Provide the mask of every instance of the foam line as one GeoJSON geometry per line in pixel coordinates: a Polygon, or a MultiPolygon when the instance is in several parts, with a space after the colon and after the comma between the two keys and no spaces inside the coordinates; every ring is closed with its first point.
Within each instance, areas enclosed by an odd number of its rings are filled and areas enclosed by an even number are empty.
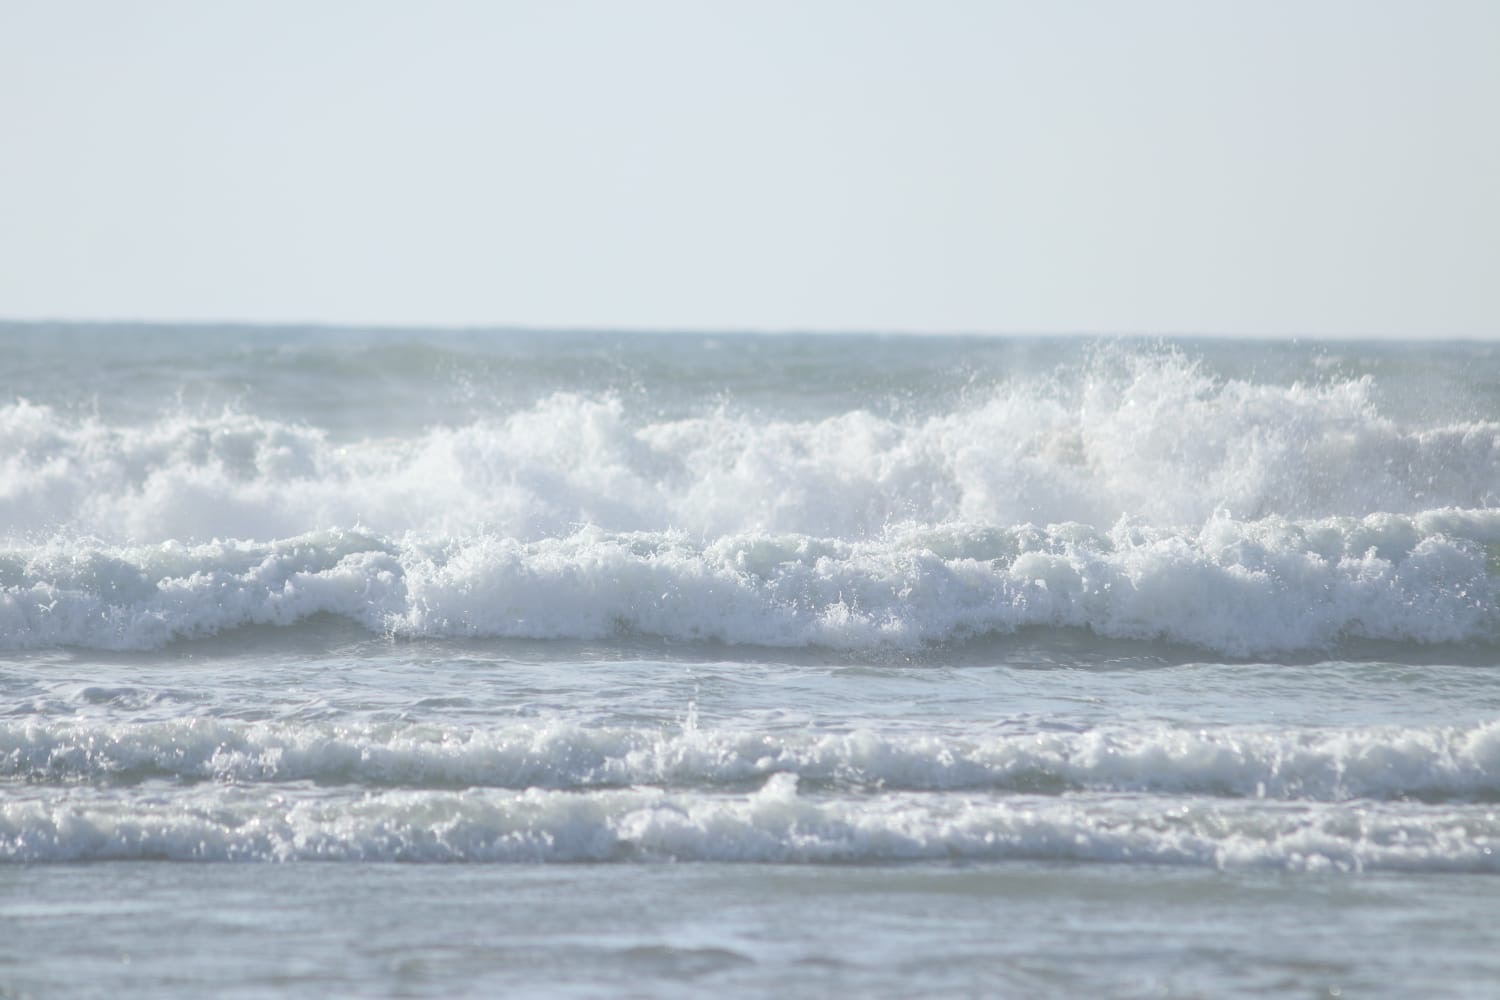
{"type": "Polygon", "coordinates": [[[212,785],[125,798],[93,789],[10,796],[0,806],[0,861],[35,862],[167,859],[215,861],[371,861],[501,863],[686,861],[851,864],[931,860],[1054,860],[1310,871],[1399,871],[1493,873],[1500,871],[1500,823],[1492,808],[1395,804],[1361,806],[1087,796],[1056,798],[889,794],[853,799],[803,795],[793,774],[775,774],[751,795],[730,795],[636,789],[590,791],[391,791],[353,796],[299,789],[273,793],[212,785]]]}
{"type": "Polygon", "coordinates": [[[1294,521],[1274,517],[1248,522],[1219,517],[1194,530],[1161,529],[1124,519],[1105,531],[1078,524],[1000,528],[966,524],[894,526],[879,537],[860,541],[753,533],[698,540],[679,532],[608,533],[593,527],[531,543],[496,535],[391,539],[354,531],[318,532],[277,541],[115,546],[61,540],[0,552],[0,648],[22,649],[64,645],[139,650],[255,624],[285,625],[318,614],[339,615],[377,632],[416,637],[603,638],[623,633],[779,647],[909,648],[1038,626],[1088,629],[1101,636],[1165,640],[1243,656],[1326,648],[1342,640],[1493,643],[1500,634],[1496,565],[1500,544],[1500,511],[1439,509],[1418,514],[1294,521]]]}
{"type": "Polygon", "coordinates": [[[146,723],[38,719],[0,723],[0,778],[33,784],[118,786],[158,780],[247,784],[305,782],[328,786],[589,790],[639,785],[735,790],[779,774],[793,775],[807,788],[844,791],[1145,792],[1338,803],[1351,800],[1500,801],[1500,722],[1466,727],[1365,727],[1319,730],[1231,727],[1197,730],[1158,727],[1004,734],[982,738],[888,735],[866,730],[840,734],[768,733],[735,730],[590,727],[563,722],[511,722],[483,728],[421,724],[250,723],[194,718],[146,723]]]}

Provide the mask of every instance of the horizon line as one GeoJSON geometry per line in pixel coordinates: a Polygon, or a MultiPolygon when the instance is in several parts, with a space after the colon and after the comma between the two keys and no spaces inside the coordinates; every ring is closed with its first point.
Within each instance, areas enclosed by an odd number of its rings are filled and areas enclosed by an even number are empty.
{"type": "Polygon", "coordinates": [[[937,337],[987,339],[1204,339],[1260,341],[1298,341],[1481,342],[1500,340],[1500,334],[1424,334],[1377,332],[1281,332],[1194,330],[1090,329],[1013,330],[828,327],[774,327],[606,325],[551,323],[487,322],[368,322],[335,320],[185,319],[0,316],[0,326],[209,328],[259,330],[295,330],[341,332],[458,334],[467,333],[519,334],[685,336],[726,336],[937,337]]]}

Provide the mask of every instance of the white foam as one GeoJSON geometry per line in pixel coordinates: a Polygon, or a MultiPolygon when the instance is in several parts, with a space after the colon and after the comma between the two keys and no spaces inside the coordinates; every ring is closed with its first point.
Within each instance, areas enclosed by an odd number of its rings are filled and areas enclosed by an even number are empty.
{"type": "Polygon", "coordinates": [[[405,599],[404,570],[389,548],[367,535],[330,531],[265,545],[229,541],[189,547],[171,541],[160,545],[114,548],[56,540],[36,548],[0,553],[0,648],[32,648],[62,644],[115,649],[151,649],[180,638],[205,635],[253,624],[285,625],[319,613],[339,614],[376,629],[405,599]]]}
{"type": "Polygon", "coordinates": [[[361,532],[327,531],[272,542],[111,546],[59,540],[0,553],[0,649],[58,645],[138,649],[251,624],[286,624],[318,613],[334,614],[395,635],[443,637],[598,638],[626,632],[677,639],[777,646],[912,647],[1037,626],[1085,628],[1103,636],[1170,640],[1241,656],[1321,648],[1349,638],[1415,642],[1494,642],[1500,634],[1500,596],[1495,565],[1500,546],[1500,511],[1434,510],[1412,516],[1382,515],[1309,521],[1213,519],[1197,530],[1160,529],[1124,519],[1105,532],[1077,524],[1004,528],[960,524],[894,527],[876,538],[853,542],[796,535],[742,534],[701,542],[679,532],[608,533],[593,527],[531,543],[496,535],[389,540],[361,532]]]}
{"type": "Polygon", "coordinates": [[[0,804],[0,859],[13,862],[136,860],[527,862],[691,861],[804,863],[1030,859],[1310,870],[1500,871],[1500,818],[1491,808],[1387,803],[1356,806],[1086,795],[1060,798],[891,793],[855,798],[800,795],[796,777],[778,773],[749,795],[631,789],[587,791],[389,791],[354,795],[316,790],[224,787],[164,788],[149,796],[122,797],[107,790],[79,789],[13,794],[0,804]]]}
{"type": "Polygon", "coordinates": [[[1369,378],[1288,387],[1212,378],[1178,353],[1106,353],[1084,370],[989,388],[951,410],[897,419],[856,410],[816,420],[765,420],[723,408],[675,420],[630,411],[618,397],[555,393],[528,409],[397,439],[332,440],[323,430],[242,414],[168,414],[142,426],[113,426],[21,401],[0,410],[0,648],[66,645],[129,649],[329,612],[395,635],[598,638],[619,632],[775,646],[908,647],[1036,626],[1086,628],[1105,636],[1170,640],[1243,656],[1326,647],[1346,638],[1420,642],[1495,642],[1500,544],[1500,423],[1402,426],[1378,412],[1369,378]]]}
{"type": "Polygon", "coordinates": [[[589,789],[639,785],[728,790],[784,773],[815,789],[939,791],[969,790],[1151,792],[1324,802],[1357,800],[1500,801],[1500,723],[1461,727],[1369,727],[1293,731],[1243,727],[1186,730],[1162,726],[1072,733],[1055,731],[970,737],[883,734],[871,731],[825,734],[700,729],[602,728],[559,722],[513,722],[480,728],[404,723],[352,724],[245,722],[195,718],[169,722],[129,723],[40,719],[0,723],[0,777],[33,783],[106,785],[164,779],[181,782],[315,782],[321,785],[589,789]]]}
{"type": "Polygon", "coordinates": [[[18,540],[58,532],[116,543],[283,538],[315,530],[360,528],[385,536],[463,537],[480,530],[523,541],[563,536],[585,523],[609,532],[682,531],[701,539],[756,532],[860,540],[878,536],[894,523],[1010,525],[1078,521],[1104,528],[1126,515],[1156,527],[1200,525],[1221,510],[1241,520],[1271,515],[1300,519],[1500,505],[1500,422],[1400,425],[1378,411],[1369,378],[1288,387],[1213,378],[1180,354],[1112,354],[1067,377],[1021,379],[981,393],[949,411],[895,419],[858,409],[817,420],[771,420],[722,408],[684,419],[662,419],[647,405],[635,413],[617,396],[558,393],[525,410],[396,439],[331,440],[323,430],[242,413],[169,413],[146,425],[116,426],[23,402],[0,407],[0,530],[18,540]]]}

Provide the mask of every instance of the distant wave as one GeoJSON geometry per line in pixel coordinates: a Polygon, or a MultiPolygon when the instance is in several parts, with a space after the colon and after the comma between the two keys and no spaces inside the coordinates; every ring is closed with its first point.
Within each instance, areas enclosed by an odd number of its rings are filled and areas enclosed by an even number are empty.
{"type": "Polygon", "coordinates": [[[1002,527],[1075,521],[1105,528],[1126,515],[1157,527],[1200,525],[1219,513],[1250,520],[1271,516],[1298,519],[1500,506],[1500,422],[1406,426],[1378,413],[1369,378],[1280,386],[1214,378],[1178,353],[1108,356],[1066,376],[1018,378],[946,411],[902,420],[858,409],[816,420],[767,420],[724,407],[683,419],[659,419],[642,403],[631,409],[617,396],[559,393],[511,414],[396,438],[335,441],[319,429],[243,413],[165,415],[143,425],[117,426],[23,402],[0,407],[0,530],[19,540],[61,531],[111,542],[287,538],[318,529],[359,527],[383,535],[465,536],[481,531],[525,541],[567,535],[583,524],[613,532],[680,531],[706,538],[757,531],[854,540],[880,536],[891,524],[958,522],[1002,527]]]}
{"type": "Polygon", "coordinates": [[[0,409],[0,650],[66,646],[146,650],[179,639],[330,613],[399,637],[593,638],[626,634],[780,647],[911,648],[1039,626],[1086,629],[1101,636],[1169,641],[1242,656],[1326,648],[1345,639],[1489,644],[1500,638],[1500,423],[1404,426],[1378,413],[1369,378],[1278,386],[1212,377],[1178,352],[1102,352],[1078,370],[1010,380],[948,410],[902,419],[857,409],[816,420],[764,420],[723,406],[678,420],[631,410],[617,396],[559,393],[504,416],[392,438],[332,439],[324,430],[233,411],[210,417],[178,413],[120,427],[21,401],[0,409]]]}

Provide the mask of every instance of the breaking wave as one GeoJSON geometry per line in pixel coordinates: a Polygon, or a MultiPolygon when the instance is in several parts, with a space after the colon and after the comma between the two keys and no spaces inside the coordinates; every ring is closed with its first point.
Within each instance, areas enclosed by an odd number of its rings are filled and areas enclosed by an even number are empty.
{"type": "Polygon", "coordinates": [[[188,717],[171,721],[129,723],[47,719],[0,723],[0,778],[32,784],[119,786],[154,781],[248,784],[310,782],[320,786],[590,790],[650,785],[710,791],[758,786],[776,774],[794,776],[804,790],[831,792],[1150,792],[1289,801],[1340,802],[1354,799],[1500,802],[1500,723],[1419,727],[1376,726],[1295,731],[1238,726],[1186,729],[1165,726],[967,736],[884,734],[868,730],[838,733],[766,732],[706,728],[593,727],[563,722],[517,722],[479,728],[415,723],[245,722],[188,717]]]}
{"type": "Polygon", "coordinates": [[[61,541],[0,553],[0,647],[16,649],[63,645],[138,650],[257,624],[285,625],[319,614],[339,615],[374,631],[404,637],[600,638],[624,634],[778,647],[907,648],[1041,626],[1088,629],[1097,635],[1187,643],[1239,656],[1327,647],[1346,639],[1489,643],[1500,637],[1496,566],[1500,545],[1500,511],[1446,511],[1310,521],[1214,519],[1194,530],[1160,529],[1124,519],[1104,532],[1079,524],[1003,528],[963,525],[894,527],[878,538],[852,541],[793,535],[745,534],[704,541],[674,532],[610,533],[593,528],[530,543],[492,534],[457,540],[410,537],[399,542],[351,531],[316,533],[279,541],[107,546],[61,541]]]}
{"type": "Polygon", "coordinates": [[[127,427],[23,402],[0,408],[0,649],[78,646],[138,650],[255,624],[285,624],[328,613],[395,636],[593,638],[623,633],[752,645],[909,648],[1040,626],[1086,629],[1102,636],[1162,640],[1243,656],[1327,647],[1349,638],[1419,643],[1497,641],[1496,574],[1500,550],[1500,423],[1405,426],[1379,413],[1369,377],[1285,386],[1216,378],[1176,352],[1110,355],[1072,372],[1019,379],[985,389],[949,409],[901,418],[856,409],[815,420],[766,420],[725,406],[671,420],[627,407],[619,396],[557,393],[510,413],[399,437],[337,440],[321,429],[234,412],[207,417],[179,413],[127,427]]]}
{"type": "Polygon", "coordinates": [[[350,795],[295,791],[266,795],[259,790],[217,786],[167,790],[129,801],[87,788],[10,798],[0,806],[0,861],[35,862],[159,859],[216,861],[590,862],[712,861],[716,862],[845,863],[1016,859],[1320,871],[1500,872],[1500,817],[1468,807],[1376,803],[1361,806],[1181,799],[1169,803],[1102,796],[977,798],[960,794],[889,794],[855,799],[803,795],[793,774],[776,774],[753,794],[735,795],[639,788],[577,792],[531,789],[522,792],[398,790],[350,795]]]}

